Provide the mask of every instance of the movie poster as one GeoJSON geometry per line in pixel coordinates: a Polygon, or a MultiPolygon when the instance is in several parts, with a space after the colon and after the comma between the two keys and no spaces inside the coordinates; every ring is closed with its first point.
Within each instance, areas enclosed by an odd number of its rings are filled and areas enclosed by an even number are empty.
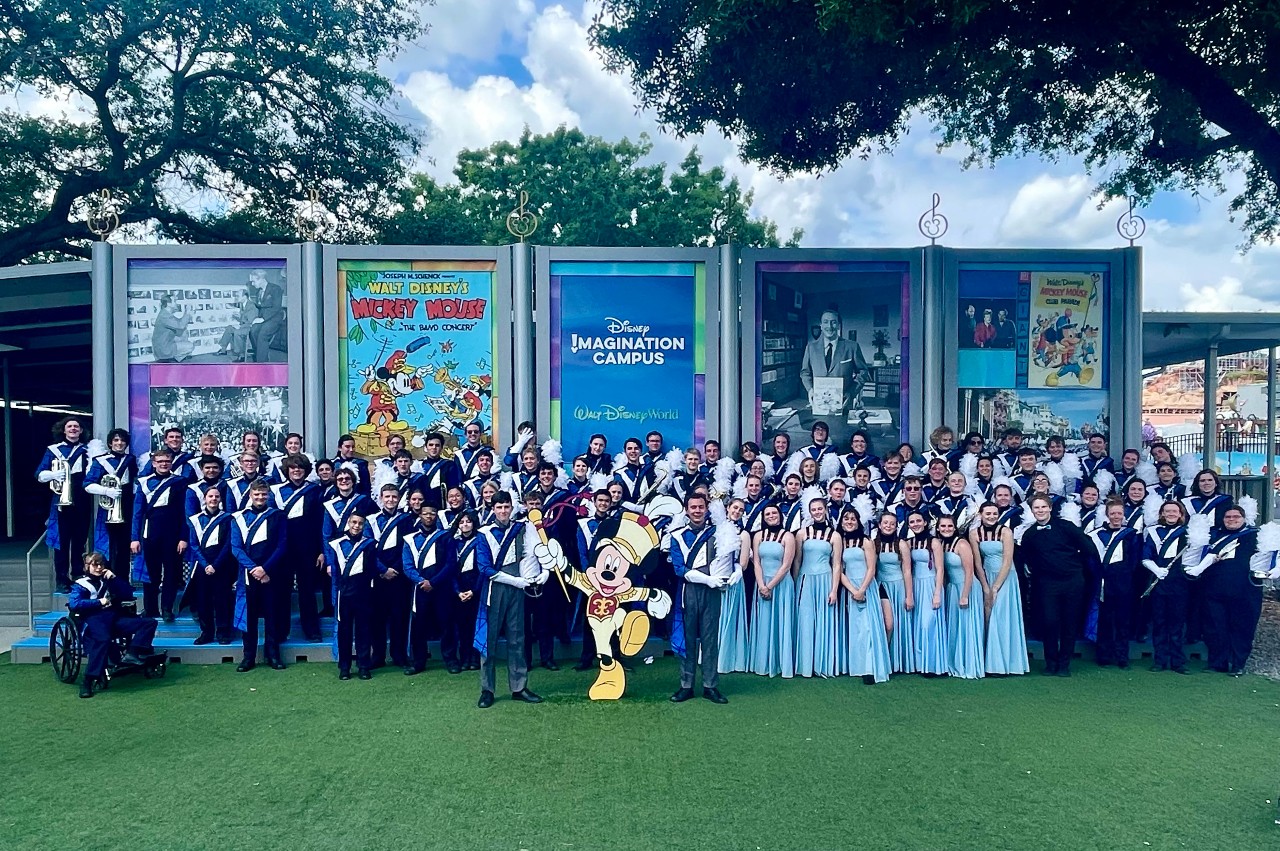
{"type": "Polygon", "coordinates": [[[492,306],[496,265],[493,261],[369,261],[343,260],[338,263],[338,317],[340,428],[355,437],[357,454],[366,458],[383,457],[388,436],[401,435],[414,456],[422,457],[426,434],[437,431],[446,435],[446,455],[461,443],[466,423],[481,422],[487,443],[494,430],[493,361],[496,345],[492,306]]]}
{"type": "Polygon", "coordinates": [[[160,445],[164,429],[179,425],[192,443],[204,432],[217,433],[225,447],[238,446],[242,432],[251,429],[261,431],[264,446],[280,449],[288,430],[289,340],[286,262],[282,259],[146,258],[130,260],[127,265],[126,314],[130,428],[134,452],[143,453],[160,445]]]}
{"type": "Polygon", "coordinates": [[[605,434],[610,452],[620,452],[627,437],[643,438],[649,430],[661,431],[668,446],[701,445],[705,436],[705,265],[701,263],[597,263],[565,261],[550,264],[551,373],[551,435],[564,443],[566,456],[585,451],[592,433],[605,434]]]}
{"type": "Polygon", "coordinates": [[[1102,354],[1105,350],[1103,311],[1103,274],[1095,272],[1025,272],[1021,275],[1030,281],[1027,383],[1028,388],[1081,388],[1100,389],[1105,386],[1102,354]]]}

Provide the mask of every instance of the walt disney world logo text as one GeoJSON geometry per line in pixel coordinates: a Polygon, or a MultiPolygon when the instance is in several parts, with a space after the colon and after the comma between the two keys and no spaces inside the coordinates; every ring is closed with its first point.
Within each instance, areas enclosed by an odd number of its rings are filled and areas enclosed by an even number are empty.
{"type": "Polygon", "coordinates": [[[606,405],[595,408],[580,406],[574,409],[574,418],[580,421],[599,421],[603,422],[656,420],[675,421],[680,420],[680,413],[678,409],[658,409],[654,408],[632,411],[623,406],[606,405]]]}

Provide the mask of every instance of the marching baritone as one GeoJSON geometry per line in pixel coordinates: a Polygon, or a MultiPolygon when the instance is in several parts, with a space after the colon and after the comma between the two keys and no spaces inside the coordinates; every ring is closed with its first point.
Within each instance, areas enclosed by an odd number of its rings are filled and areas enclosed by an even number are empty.
{"type": "Polygon", "coordinates": [[[53,552],[56,581],[59,592],[69,592],[72,571],[80,570],[89,530],[90,499],[83,491],[83,484],[90,460],[84,438],[83,424],[76,417],[65,417],[54,426],[53,433],[57,442],[48,446],[37,468],[37,480],[49,486],[53,494],[46,526],[47,534],[46,543],[53,552]]]}
{"type": "Polygon", "coordinates": [[[113,573],[127,580],[130,574],[130,557],[129,547],[135,483],[138,477],[137,459],[129,450],[131,438],[128,432],[122,429],[112,429],[107,436],[107,452],[92,458],[85,479],[85,491],[95,498],[93,509],[93,550],[104,554],[113,573]]]}

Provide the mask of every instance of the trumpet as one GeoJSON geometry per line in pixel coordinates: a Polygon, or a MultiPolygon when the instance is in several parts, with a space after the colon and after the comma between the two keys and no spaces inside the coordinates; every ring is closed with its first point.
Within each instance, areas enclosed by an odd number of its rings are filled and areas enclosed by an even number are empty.
{"type": "Polygon", "coordinates": [[[56,479],[50,480],[49,485],[52,492],[58,495],[58,505],[59,509],[73,505],[73,484],[70,466],[67,461],[55,457],[50,464],[53,472],[63,472],[63,476],[60,481],[56,479]]]}
{"type": "MultiPolygon", "coordinates": [[[[110,524],[119,524],[124,522],[123,499],[106,496],[99,496],[98,503],[101,508],[105,509],[107,513],[106,522],[110,524]]],[[[120,488],[120,478],[108,473],[101,477],[100,483],[103,487],[114,488],[120,488]]]]}

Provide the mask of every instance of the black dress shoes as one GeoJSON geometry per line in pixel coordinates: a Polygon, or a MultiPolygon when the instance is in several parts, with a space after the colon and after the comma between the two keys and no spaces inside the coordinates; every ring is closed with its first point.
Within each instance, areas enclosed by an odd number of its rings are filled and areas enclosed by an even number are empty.
{"type": "Polygon", "coordinates": [[[202,633],[194,639],[193,644],[196,646],[201,646],[210,644],[214,642],[214,638],[206,634],[202,633]]]}
{"type": "Polygon", "coordinates": [[[540,703],[544,700],[538,695],[527,688],[512,694],[512,700],[534,704],[540,703]]]}
{"type": "Polygon", "coordinates": [[[478,708],[485,709],[492,707],[494,704],[494,694],[489,691],[482,691],[482,692],[477,703],[478,708]]]}
{"type": "Polygon", "coordinates": [[[372,676],[370,669],[360,669],[358,673],[359,679],[364,680],[371,680],[372,676]]]}
{"type": "Polygon", "coordinates": [[[278,659],[268,660],[269,667],[274,670],[284,670],[287,666],[280,660],[278,659]]]}
{"type": "Polygon", "coordinates": [[[245,659],[236,666],[236,671],[241,673],[250,671],[257,665],[254,661],[245,659]]]}
{"type": "Polygon", "coordinates": [[[727,698],[716,688],[704,688],[702,694],[704,698],[716,704],[724,705],[728,703],[727,698]]]}
{"type": "Polygon", "coordinates": [[[674,703],[679,703],[684,702],[690,699],[694,696],[692,688],[681,687],[671,696],[670,701],[674,703]]]}
{"type": "Polygon", "coordinates": [[[83,679],[79,694],[79,698],[92,698],[94,695],[94,690],[95,678],[87,675],[83,679]]]}
{"type": "Polygon", "coordinates": [[[351,680],[352,676],[349,670],[339,671],[339,679],[343,681],[351,680]]]}
{"type": "Polygon", "coordinates": [[[543,661],[540,665],[545,669],[551,671],[559,671],[560,667],[553,659],[548,661],[543,661]]]}

